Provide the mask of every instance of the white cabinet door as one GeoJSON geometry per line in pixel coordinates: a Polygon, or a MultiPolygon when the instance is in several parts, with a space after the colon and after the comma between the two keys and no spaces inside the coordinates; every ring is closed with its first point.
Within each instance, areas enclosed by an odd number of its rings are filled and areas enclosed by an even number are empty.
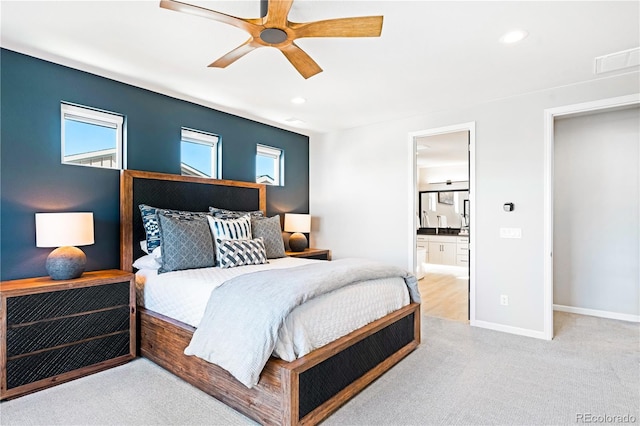
{"type": "Polygon", "coordinates": [[[446,265],[456,265],[457,252],[456,244],[452,242],[453,243],[441,243],[443,247],[442,251],[443,255],[442,263],[446,265]]]}
{"type": "Polygon", "coordinates": [[[430,240],[429,245],[428,255],[429,263],[435,264],[456,265],[456,244],[453,242],[431,242],[430,240]]]}

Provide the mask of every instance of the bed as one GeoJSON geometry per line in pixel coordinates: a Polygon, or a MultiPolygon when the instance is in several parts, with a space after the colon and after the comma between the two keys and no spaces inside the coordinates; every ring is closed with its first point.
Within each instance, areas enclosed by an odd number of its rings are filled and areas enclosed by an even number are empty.
{"type": "MultiPolygon", "coordinates": [[[[420,319],[418,303],[410,303],[293,361],[285,361],[272,356],[262,370],[258,384],[249,389],[224,369],[194,356],[186,356],[184,352],[196,330],[194,326],[143,307],[138,307],[138,353],[259,423],[284,425],[317,424],[416,348],[420,342],[420,319]]],[[[121,174],[121,269],[131,271],[133,260],[144,255],[139,243],[145,236],[138,204],[142,203],[185,211],[205,211],[213,204],[229,210],[266,210],[266,185],[259,184],[126,170],[121,174]]]]}

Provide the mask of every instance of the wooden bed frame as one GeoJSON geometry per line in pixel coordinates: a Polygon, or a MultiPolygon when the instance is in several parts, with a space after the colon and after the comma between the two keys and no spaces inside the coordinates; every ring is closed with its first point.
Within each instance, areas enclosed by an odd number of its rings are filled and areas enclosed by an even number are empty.
{"type": "MultiPolygon", "coordinates": [[[[191,326],[143,308],[139,308],[138,333],[140,354],[231,407],[260,423],[268,425],[303,425],[319,423],[365,387],[414,350],[420,344],[420,304],[412,303],[292,362],[271,358],[262,372],[258,385],[249,389],[232,377],[226,370],[196,357],[184,355],[183,351],[190,341],[195,329],[191,326]]],[[[125,170],[121,176],[121,269],[131,271],[132,260],[142,254],[137,243],[145,237],[137,204],[143,203],[158,207],[195,211],[207,211],[208,205],[235,210],[266,210],[266,186],[262,184],[200,178],[125,170]],[[193,200],[200,197],[204,200],[193,200]]]]}

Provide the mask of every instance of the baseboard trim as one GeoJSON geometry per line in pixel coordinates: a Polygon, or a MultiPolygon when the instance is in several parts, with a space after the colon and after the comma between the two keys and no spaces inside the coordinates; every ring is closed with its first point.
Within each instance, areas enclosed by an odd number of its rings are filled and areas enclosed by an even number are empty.
{"type": "Polygon", "coordinates": [[[481,328],[489,329],[502,332],[529,337],[531,337],[544,340],[548,340],[545,335],[543,331],[539,331],[504,325],[502,324],[495,323],[477,320],[470,322],[470,326],[475,326],[481,328]]]}
{"type": "Polygon", "coordinates": [[[631,322],[640,323],[640,315],[627,314],[584,308],[575,307],[563,305],[553,304],[554,311],[558,311],[578,314],[598,317],[619,320],[631,322]]]}

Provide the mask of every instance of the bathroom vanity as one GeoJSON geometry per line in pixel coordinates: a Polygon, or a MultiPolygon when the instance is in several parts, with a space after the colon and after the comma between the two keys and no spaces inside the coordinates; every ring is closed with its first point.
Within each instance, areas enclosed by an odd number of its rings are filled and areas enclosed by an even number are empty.
{"type": "Polygon", "coordinates": [[[469,236],[456,234],[432,234],[418,233],[417,238],[417,254],[425,253],[423,260],[419,255],[418,260],[426,263],[467,267],[469,263],[469,236]]]}

